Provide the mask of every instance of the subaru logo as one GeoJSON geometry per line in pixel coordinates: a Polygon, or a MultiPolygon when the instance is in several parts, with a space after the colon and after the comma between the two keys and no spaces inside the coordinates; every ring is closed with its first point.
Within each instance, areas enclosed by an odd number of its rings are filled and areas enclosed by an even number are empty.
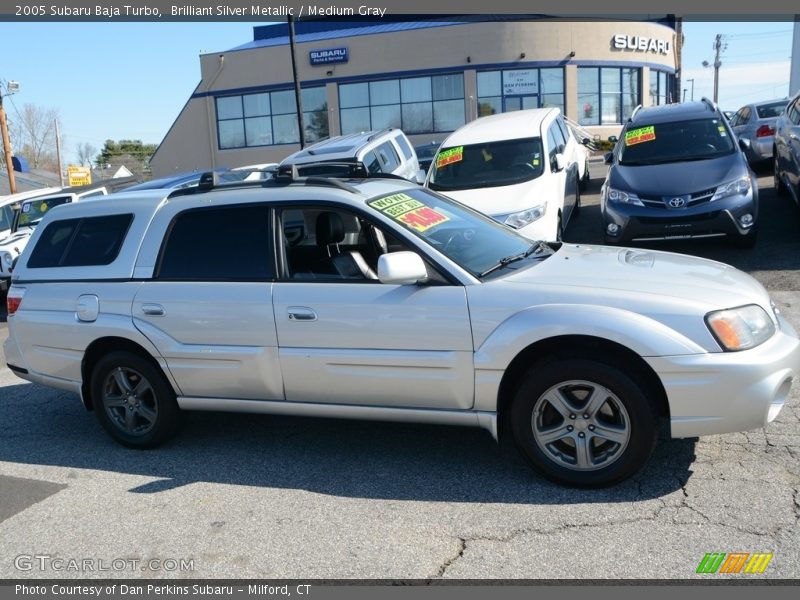
{"type": "Polygon", "coordinates": [[[675,208],[679,208],[684,206],[686,202],[684,198],[678,197],[674,197],[676,198],[671,198],[668,203],[670,207],[675,208]]]}

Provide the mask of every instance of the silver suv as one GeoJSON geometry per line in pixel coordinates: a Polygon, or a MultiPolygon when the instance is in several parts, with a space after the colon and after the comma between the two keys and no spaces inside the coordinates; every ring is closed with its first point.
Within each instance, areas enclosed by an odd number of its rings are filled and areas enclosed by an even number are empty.
{"type": "Polygon", "coordinates": [[[290,155],[281,162],[281,166],[295,165],[300,175],[304,176],[337,174],[343,168],[347,169],[352,163],[363,163],[370,174],[376,175],[381,174],[395,175],[419,183],[424,183],[425,173],[420,168],[416,152],[402,130],[393,128],[364,132],[337,136],[324,140],[290,155]]]}
{"type": "Polygon", "coordinates": [[[8,297],[9,336],[4,346],[8,368],[24,379],[77,393],[115,440],[142,449],[162,444],[175,433],[183,410],[233,411],[476,426],[513,440],[526,459],[548,477],[569,485],[592,487],[612,484],[630,476],[646,462],[655,443],[659,417],[668,419],[674,438],[761,428],[778,416],[800,363],[797,335],[753,278],[721,263],[661,252],[531,241],[460,203],[401,179],[294,177],[291,169],[270,181],[217,185],[212,173],[194,190],[138,192],[56,207],[46,213],[15,269],[8,297]],[[228,239],[225,252],[208,252],[208,239],[228,239]]]}

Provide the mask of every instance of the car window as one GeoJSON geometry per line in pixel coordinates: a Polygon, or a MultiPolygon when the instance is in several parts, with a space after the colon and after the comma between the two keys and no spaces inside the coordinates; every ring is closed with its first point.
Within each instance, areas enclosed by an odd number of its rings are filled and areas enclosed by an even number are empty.
{"type": "Polygon", "coordinates": [[[740,119],[740,121],[736,124],[741,125],[747,124],[750,120],[751,113],[751,109],[748,107],[743,107],[742,112],[740,119]]]}
{"type": "Polygon", "coordinates": [[[423,188],[410,188],[400,193],[394,193],[370,199],[367,204],[371,209],[387,217],[477,277],[506,257],[518,255],[531,248],[531,242],[494,220],[457,202],[423,188]]]}
{"type": "Polygon", "coordinates": [[[98,217],[59,220],[49,223],[39,239],[27,264],[31,268],[107,265],[116,260],[133,217],[131,213],[98,217]]]}
{"type": "Polygon", "coordinates": [[[156,271],[157,279],[206,281],[223,280],[243,281],[271,279],[274,275],[273,260],[269,245],[269,207],[262,205],[240,205],[188,210],[178,214],[172,223],[162,247],[156,271]],[[224,243],[224,251],[220,251],[213,243],[224,243]]]}
{"type": "MultiPolygon", "coordinates": [[[[284,207],[278,214],[283,233],[284,253],[283,279],[296,281],[347,282],[366,282],[377,283],[377,264],[380,256],[388,252],[410,250],[398,238],[365,217],[350,210],[328,206],[284,207]]],[[[427,265],[429,280],[433,282],[445,282],[444,278],[431,265],[427,265]]]]}
{"type": "Polygon", "coordinates": [[[400,163],[399,158],[393,145],[389,140],[376,148],[375,152],[377,153],[381,163],[382,172],[387,173],[391,173],[397,169],[400,163]]]}
{"type": "Polygon", "coordinates": [[[786,101],[783,101],[774,103],[762,105],[756,107],[759,120],[760,119],[775,118],[780,116],[785,111],[786,105],[786,101]]]}
{"type": "Polygon", "coordinates": [[[373,150],[364,155],[363,161],[369,173],[374,174],[381,172],[382,166],[379,160],[377,155],[373,150]]]}
{"type": "Polygon", "coordinates": [[[548,154],[550,167],[552,171],[557,171],[557,166],[556,155],[562,151],[563,145],[557,135],[557,128],[554,123],[548,129],[548,148],[549,146],[548,154]]]}
{"type": "Polygon", "coordinates": [[[571,136],[569,129],[563,121],[561,115],[555,121],[560,131],[561,135],[564,140],[565,144],[568,143],[571,136]]]}
{"type": "Polygon", "coordinates": [[[792,108],[792,113],[789,117],[791,122],[795,125],[800,125],[800,97],[794,102],[792,108]]]}
{"type": "Polygon", "coordinates": [[[619,145],[619,165],[639,165],[711,159],[733,153],[736,149],[725,125],[719,118],[704,118],[699,119],[651,124],[638,124],[627,129],[619,145]]]}
{"type": "Polygon", "coordinates": [[[0,230],[10,229],[13,222],[14,212],[10,204],[0,207],[0,230]]]}
{"type": "Polygon", "coordinates": [[[34,226],[41,220],[46,212],[55,206],[71,202],[72,196],[61,196],[63,197],[29,200],[22,203],[18,223],[19,226],[34,226]]]}
{"type": "Polygon", "coordinates": [[[478,144],[441,148],[432,163],[429,185],[433,190],[455,190],[484,188],[511,185],[529,181],[542,175],[543,169],[543,154],[541,138],[535,137],[518,139],[493,141],[478,144]]]}
{"type": "Polygon", "coordinates": [[[398,135],[395,139],[401,150],[406,159],[409,160],[411,159],[413,154],[410,146],[404,135],[398,135]]]}

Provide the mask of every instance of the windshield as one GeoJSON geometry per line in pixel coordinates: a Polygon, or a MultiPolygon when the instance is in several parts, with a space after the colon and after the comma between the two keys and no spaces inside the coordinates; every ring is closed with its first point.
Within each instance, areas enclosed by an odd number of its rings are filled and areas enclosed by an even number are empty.
{"type": "Polygon", "coordinates": [[[374,198],[366,202],[370,208],[390,218],[476,277],[495,266],[504,258],[525,253],[531,246],[531,241],[517,234],[509,228],[457,202],[433,193],[423,188],[412,188],[402,192],[374,198]]]}
{"type": "Polygon", "coordinates": [[[29,200],[24,202],[21,207],[18,224],[19,227],[33,227],[39,222],[47,211],[55,206],[71,202],[71,196],[64,196],[62,197],[41,199],[29,200]]]}
{"type": "Polygon", "coordinates": [[[646,126],[637,126],[626,131],[620,145],[618,160],[620,165],[647,165],[672,162],[713,159],[734,152],[735,147],[726,127],[718,118],[706,118],[702,119],[662,123],[646,126]]]}
{"type": "Polygon", "coordinates": [[[458,190],[512,185],[528,181],[540,176],[543,171],[542,143],[539,137],[498,141],[444,148],[439,151],[433,163],[429,183],[430,188],[436,190],[458,190]]]}

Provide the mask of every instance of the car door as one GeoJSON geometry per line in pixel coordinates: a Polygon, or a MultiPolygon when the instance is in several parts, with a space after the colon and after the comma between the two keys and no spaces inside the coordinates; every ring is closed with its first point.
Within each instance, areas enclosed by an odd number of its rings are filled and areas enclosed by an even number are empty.
{"type": "Polygon", "coordinates": [[[786,141],[786,158],[787,166],[786,170],[789,181],[795,191],[796,195],[800,195],[800,96],[798,96],[792,104],[788,112],[787,118],[782,121],[786,124],[786,131],[783,132],[783,136],[786,141]]]}
{"type": "Polygon", "coordinates": [[[199,207],[178,212],[170,206],[156,216],[163,221],[150,227],[160,241],[163,230],[167,232],[153,270],[153,277],[142,284],[133,301],[132,312],[134,324],[156,347],[165,360],[182,396],[266,400],[284,399],[277,350],[277,339],[271,301],[274,255],[270,247],[270,209],[265,204],[199,207]]]}
{"type": "Polygon", "coordinates": [[[734,132],[738,138],[743,138],[748,139],[752,136],[750,135],[751,123],[751,116],[752,112],[750,106],[744,106],[736,114],[734,118],[735,119],[735,123],[731,125],[734,132]]]}
{"type": "Polygon", "coordinates": [[[565,137],[554,120],[547,128],[548,152],[551,174],[554,181],[554,191],[556,208],[562,210],[562,222],[566,224],[575,205],[577,190],[577,163],[573,158],[572,162],[564,153],[567,149],[565,137]],[[556,159],[556,154],[562,154],[564,161],[564,168],[559,171],[556,159]]]}
{"type": "Polygon", "coordinates": [[[448,284],[429,267],[436,281],[430,284],[406,285],[385,284],[365,276],[344,277],[335,272],[329,261],[342,254],[356,253],[375,272],[378,256],[388,248],[397,249],[399,241],[390,233],[381,231],[380,242],[374,231],[377,227],[360,214],[348,209],[332,206],[287,206],[282,207],[277,220],[286,234],[285,269],[273,287],[273,304],[286,399],[290,401],[400,408],[457,409],[465,410],[472,407],[474,394],[471,329],[464,286],[448,284]],[[341,222],[330,231],[323,232],[323,222],[329,226],[331,222],[341,222]],[[298,228],[306,233],[298,237],[298,228]]]}

